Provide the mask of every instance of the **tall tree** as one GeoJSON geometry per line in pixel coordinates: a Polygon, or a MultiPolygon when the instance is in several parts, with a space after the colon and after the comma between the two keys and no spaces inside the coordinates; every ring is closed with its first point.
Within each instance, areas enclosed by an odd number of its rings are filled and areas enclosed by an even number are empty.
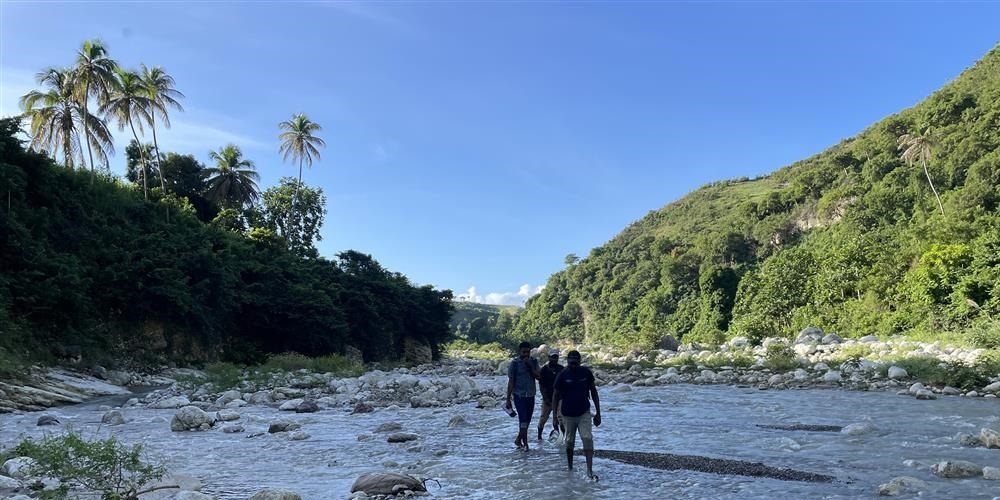
{"type": "Polygon", "coordinates": [[[283,154],[283,159],[297,161],[299,166],[298,181],[292,200],[292,210],[294,211],[298,197],[299,187],[302,183],[302,171],[303,163],[311,167],[314,158],[319,161],[321,155],[317,147],[325,147],[325,142],[313,134],[321,130],[321,126],[310,120],[303,112],[292,116],[290,120],[279,123],[279,129],[284,131],[279,136],[279,140],[282,141],[279,152],[283,154]]]}
{"type": "MultiPolygon", "coordinates": [[[[106,46],[99,40],[85,40],[77,53],[76,62],[73,73],[78,101],[81,105],[83,110],[83,116],[90,116],[89,109],[89,101],[92,96],[100,103],[107,99],[109,82],[114,78],[114,70],[117,64],[107,56],[106,46]]],[[[95,170],[88,120],[84,119],[83,124],[85,141],[90,162],[91,172],[95,170]]],[[[103,160],[108,161],[105,154],[103,160]]]]}
{"type": "Polygon", "coordinates": [[[44,89],[30,91],[19,100],[25,115],[30,119],[31,147],[48,149],[54,157],[62,150],[66,166],[71,169],[74,167],[74,156],[81,155],[79,132],[79,126],[86,123],[89,136],[83,139],[100,147],[100,152],[113,148],[111,136],[103,122],[99,118],[84,111],[77,99],[72,71],[64,69],[50,68],[36,75],[36,81],[44,89]]]}
{"type": "Polygon", "coordinates": [[[940,212],[945,215],[942,202],[938,193],[934,185],[927,166],[932,156],[932,149],[935,144],[929,127],[922,135],[916,134],[904,134],[898,138],[898,149],[902,151],[900,157],[905,162],[910,166],[919,161],[921,164],[926,177],[939,206],[940,212]]]}
{"type": "Polygon", "coordinates": [[[300,184],[294,178],[285,177],[280,180],[278,185],[264,191],[259,209],[263,226],[273,230],[284,238],[290,250],[301,256],[316,256],[314,242],[323,240],[320,233],[326,212],[326,199],[321,188],[311,188],[300,184]],[[293,195],[297,191],[299,196],[296,209],[292,209],[293,195]]]}
{"type": "Polygon", "coordinates": [[[231,143],[217,151],[210,152],[210,158],[216,162],[215,166],[204,169],[208,176],[208,188],[207,195],[209,199],[223,207],[230,208],[243,208],[255,202],[258,198],[258,186],[259,176],[252,161],[244,158],[239,147],[231,143]]]}
{"type": "MultiPolygon", "coordinates": [[[[154,147],[156,151],[156,163],[158,168],[162,161],[157,139],[155,122],[158,115],[161,119],[163,124],[166,128],[170,127],[168,108],[172,108],[180,111],[184,110],[177,99],[184,98],[183,94],[174,88],[175,80],[159,66],[150,68],[141,64],[142,79],[146,89],[150,103],[150,128],[152,133],[154,147]]],[[[162,168],[159,168],[161,188],[166,193],[165,181],[162,168]]]]}
{"type": "MultiPolygon", "coordinates": [[[[110,80],[110,85],[108,99],[101,107],[100,112],[115,119],[118,123],[120,130],[124,130],[126,125],[130,128],[136,143],[140,142],[136,126],[142,131],[142,123],[151,123],[151,101],[141,76],[137,73],[117,66],[114,72],[114,78],[110,80]]],[[[143,185],[144,197],[148,199],[148,193],[146,159],[140,148],[141,158],[143,162],[143,185]]]]}

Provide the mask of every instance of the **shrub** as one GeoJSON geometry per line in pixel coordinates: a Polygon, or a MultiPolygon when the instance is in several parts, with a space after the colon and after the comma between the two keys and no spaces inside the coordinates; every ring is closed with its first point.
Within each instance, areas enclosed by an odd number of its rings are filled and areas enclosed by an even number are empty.
{"type": "Polygon", "coordinates": [[[993,320],[978,325],[970,330],[969,335],[969,340],[974,346],[989,349],[1000,349],[1000,321],[993,320]]]}
{"type": "Polygon", "coordinates": [[[139,444],[129,447],[121,443],[113,436],[103,440],[88,441],[71,429],[67,434],[56,436],[47,436],[39,441],[28,439],[20,443],[12,450],[15,455],[33,458],[37,463],[28,470],[32,476],[58,478],[62,483],[57,490],[44,493],[49,498],[67,498],[71,487],[80,487],[101,493],[103,500],[137,500],[143,486],[164,476],[166,470],[162,465],[146,462],[143,458],[143,446],[139,444]]]}
{"type": "Polygon", "coordinates": [[[206,365],[204,370],[208,376],[208,382],[213,384],[217,389],[229,389],[238,386],[242,376],[242,369],[231,363],[225,362],[217,362],[206,365]]]}
{"type": "Polygon", "coordinates": [[[1000,349],[991,349],[981,354],[977,359],[975,363],[976,368],[987,376],[1000,376],[1000,349]]]}
{"type": "Polygon", "coordinates": [[[800,367],[801,365],[797,356],[790,346],[782,343],[773,343],[767,347],[765,355],[765,366],[770,369],[776,371],[787,371],[800,367]]]}
{"type": "Polygon", "coordinates": [[[310,368],[311,364],[310,358],[301,354],[293,352],[289,352],[270,356],[266,362],[260,367],[265,371],[293,371],[310,368]]]}
{"type": "Polygon", "coordinates": [[[334,354],[324,356],[311,359],[310,368],[317,373],[333,373],[339,376],[352,377],[361,375],[364,371],[365,367],[363,363],[353,360],[345,356],[334,354]]]}
{"type": "Polygon", "coordinates": [[[920,356],[918,357],[902,358],[895,361],[895,365],[906,370],[909,376],[924,383],[939,386],[949,386],[966,389],[985,385],[989,380],[980,364],[974,366],[963,363],[944,363],[932,357],[920,356]]]}

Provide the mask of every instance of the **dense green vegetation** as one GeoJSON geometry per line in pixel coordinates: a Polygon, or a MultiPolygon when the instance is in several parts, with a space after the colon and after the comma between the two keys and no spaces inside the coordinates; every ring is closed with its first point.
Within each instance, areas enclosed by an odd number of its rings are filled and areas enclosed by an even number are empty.
{"type": "Polygon", "coordinates": [[[33,357],[82,354],[86,361],[113,365],[129,360],[142,364],[167,358],[261,362],[267,353],[296,352],[313,356],[349,352],[348,345],[360,350],[367,361],[402,357],[405,336],[430,344],[434,350],[450,336],[451,292],[413,286],[403,275],[386,270],[368,255],[348,250],[334,260],[302,256],[267,227],[254,227],[242,233],[199,220],[197,211],[184,198],[152,192],[149,201],[135,185],[59,166],[42,154],[27,151],[15,136],[17,120],[0,120],[0,323],[0,356],[33,357]],[[162,207],[170,207],[169,218],[162,207]]]}
{"type": "MultiPolygon", "coordinates": [[[[624,345],[654,345],[666,333],[688,341],[718,343],[734,335],[745,335],[756,341],[769,336],[788,336],[809,324],[847,336],[906,334],[925,339],[945,336],[992,348],[1000,344],[1000,182],[1000,48],[996,48],[972,68],[916,106],[885,119],[857,135],[817,155],[758,179],[725,181],[703,187],[636,222],[582,260],[567,257],[567,268],[553,275],[542,293],[529,301],[510,335],[514,339],[572,339],[624,345]]],[[[784,363],[780,353],[775,353],[775,363],[784,363]]]]}
{"type": "Polygon", "coordinates": [[[474,343],[485,344],[506,340],[506,335],[513,326],[514,321],[518,312],[518,308],[514,306],[491,305],[462,301],[457,301],[453,303],[455,309],[449,325],[457,340],[462,340],[474,343]]]}

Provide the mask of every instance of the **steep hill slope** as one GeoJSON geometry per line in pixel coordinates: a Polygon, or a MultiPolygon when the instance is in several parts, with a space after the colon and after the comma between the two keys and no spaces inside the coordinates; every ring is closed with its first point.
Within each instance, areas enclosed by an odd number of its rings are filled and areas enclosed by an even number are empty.
{"type": "Polygon", "coordinates": [[[528,303],[511,336],[538,340],[555,338],[650,345],[666,334],[713,343],[738,334],[755,338],[789,334],[809,324],[848,335],[965,331],[1000,316],[1000,139],[1000,48],[994,48],[980,62],[918,105],[880,121],[853,138],[764,177],[714,183],[697,190],[634,223],[583,260],[553,275],[542,293],[528,303]],[[943,215],[919,160],[910,165],[900,157],[899,140],[906,134],[929,139],[931,157],[926,169],[943,202],[943,215]]]}

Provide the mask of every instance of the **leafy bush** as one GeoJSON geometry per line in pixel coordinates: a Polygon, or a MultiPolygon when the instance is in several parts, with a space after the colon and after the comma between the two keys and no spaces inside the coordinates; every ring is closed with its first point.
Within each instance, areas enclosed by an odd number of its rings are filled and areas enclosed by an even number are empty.
{"type": "Polygon", "coordinates": [[[100,493],[102,500],[137,500],[143,486],[164,476],[166,469],[161,465],[144,461],[143,445],[139,444],[129,447],[121,443],[113,436],[103,440],[88,441],[72,430],[60,436],[49,435],[38,441],[28,439],[20,443],[12,450],[15,455],[33,458],[36,462],[29,470],[32,476],[58,478],[62,483],[58,490],[44,493],[50,498],[67,499],[70,487],[79,487],[100,493]]]}
{"type": "Polygon", "coordinates": [[[977,359],[975,363],[976,369],[988,376],[1000,376],[1000,349],[991,349],[981,354],[977,359]]]}
{"type": "Polygon", "coordinates": [[[969,333],[969,339],[971,343],[977,347],[992,349],[1000,349],[1000,321],[992,320],[993,321],[984,322],[971,329],[969,333]]]}
{"type": "Polygon", "coordinates": [[[232,363],[224,362],[215,362],[205,366],[204,370],[208,376],[208,382],[212,383],[216,388],[221,390],[234,388],[238,386],[242,376],[243,370],[232,363]]]}
{"type": "Polygon", "coordinates": [[[789,345],[782,343],[773,343],[767,346],[764,362],[764,366],[774,371],[787,371],[798,368],[802,365],[801,364],[796,354],[789,345]]]}
{"type": "Polygon", "coordinates": [[[343,356],[334,354],[325,356],[312,358],[298,353],[290,352],[271,356],[258,370],[265,372],[290,372],[304,369],[316,373],[333,373],[339,376],[357,376],[364,372],[364,364],[343,356]]]}
{"type": "Polygon", "coordinates": [[[895,360],[893,364],[906,370],[909,376],[926,384],[937,386],[950,386],[963,389],[969,389],[982,386],[990,382],[983,369],[984,364],[974,366],[959,362],[955,363],[944,363],[933,357],[925,356],[917,356],[915,357],[905,357],[895,360]]]}

